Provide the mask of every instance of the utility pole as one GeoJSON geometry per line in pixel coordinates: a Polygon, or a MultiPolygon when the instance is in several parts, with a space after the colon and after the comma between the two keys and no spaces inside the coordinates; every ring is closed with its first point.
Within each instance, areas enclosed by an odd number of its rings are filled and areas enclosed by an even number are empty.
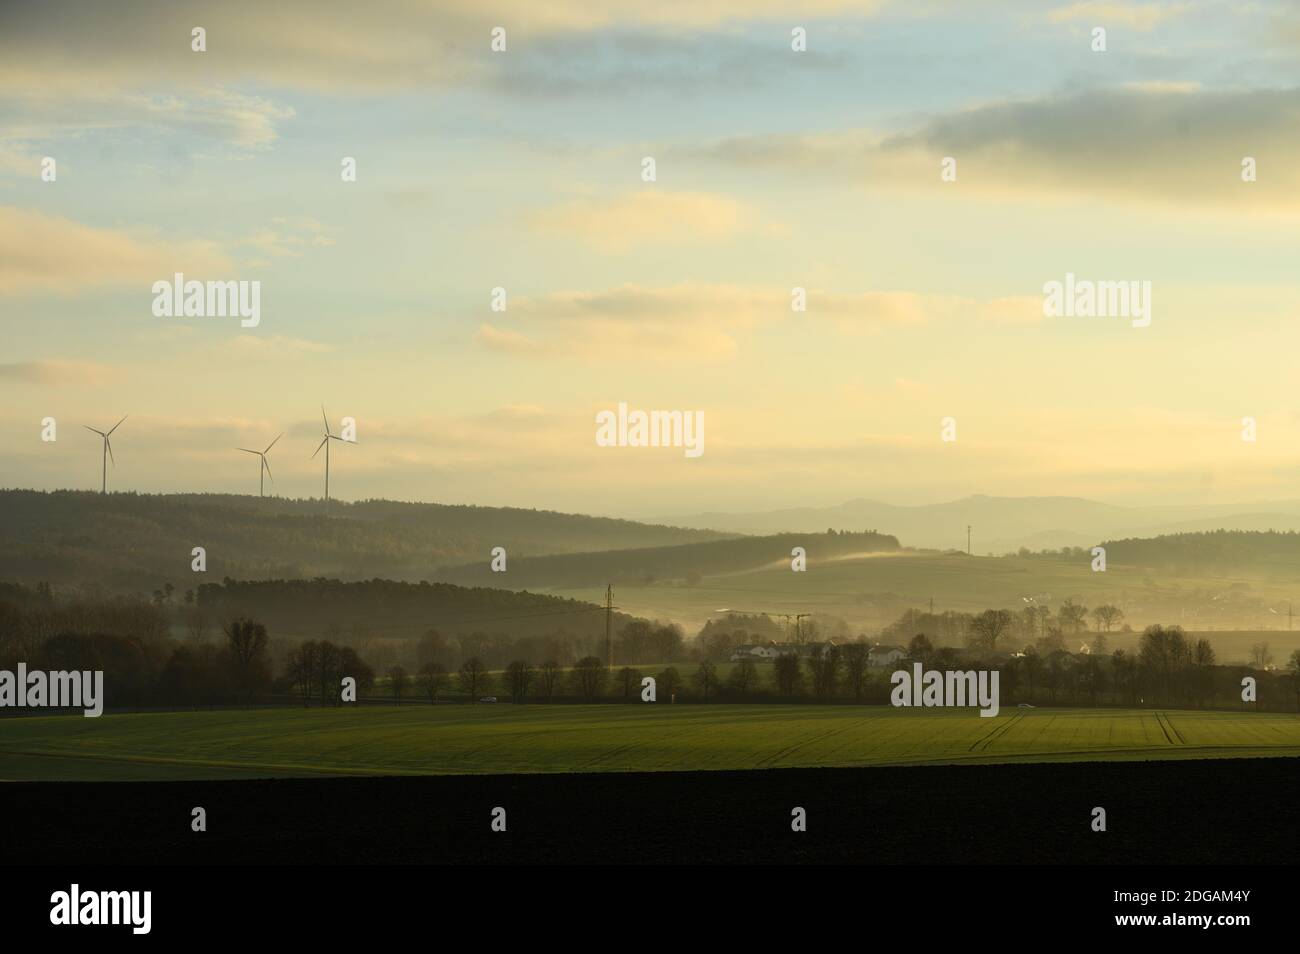
{"type": "Polygon", "coordinates": [[[606,602],[605,625],[605,634],[607,661],[607,670],[612,672],[612,638],[611,634],[612,620],[612,583],[607,584],[606,602]]]}
{"type": "Polygon", "coordinates": [[[967,551],[968,555],[972,554],[971,553],[971,527],[969,524],[967,527],[967,538],[968,536],[967,551]]]}

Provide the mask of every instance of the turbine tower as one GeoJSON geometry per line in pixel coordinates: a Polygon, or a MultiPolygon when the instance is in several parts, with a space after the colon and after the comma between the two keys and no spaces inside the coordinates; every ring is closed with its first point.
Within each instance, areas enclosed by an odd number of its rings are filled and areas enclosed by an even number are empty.
{"type": "Polygon", "coordinates": [[[237,448],[237,450],[256,455],[260,457],[259,478],[259,497],[264,496],[264,480],[265,476],[271,476],[273,483],[274,480],[270,470],[267,455],[276,442],[284,435],[280,433],[263,452],[244,448],[237,448]]]}
{"type": "MultiPolygon", "coordinates": [[[[129,414],[117,422],[109,431],[105,432],[83,425],[87,429],[101,436],[103,444],[102,459],[102,474],[101,493],[106,494],[106,470],[108,461],[112,458],[110,436],[126,419],[129,414]]],[[[115,458],[113,461],[115,466],[115,458]]]]}
{"type": "Polygon", "coordinates": [[[344,442],[343,438],[332,434],[329,429],[328,418],[322,405],[322,414],[325,428],[323,439],[312,456],[313,460],[323,447],[326,453],[325,462],[325,503],[327,508],[329,500],[329,442],[332,440],[344,442]]]}

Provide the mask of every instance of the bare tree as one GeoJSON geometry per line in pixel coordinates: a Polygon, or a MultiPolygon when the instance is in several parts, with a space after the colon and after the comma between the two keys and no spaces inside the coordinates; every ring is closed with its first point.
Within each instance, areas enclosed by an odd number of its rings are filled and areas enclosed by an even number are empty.
{"type": "Polygon", "coordinates": [[[401,665],[396,665],[391,668],[388,673],[390,680],[390,686],[393,692],[397,706],[401,704],[401,697],[408,684],[408,679],[406,671],[401,665]]]}
{"type": "Polygon", "coordinates": [[[640,684],[642,678],[642,674],[639,670],[627,667],[623,667],[618,674],[618,680],[622,690],[623,698],[626,700],[633,697],[640,684]]]}
{"type": "Polygon", "coordinates": [[[681,679],[678,670],[674,667],[670,666],[661,671],[656,680],[656,692],[661,691],[671,698],[677,689],[681,684],[681,679]]]}
{"type": "Polygon", "coordinates": [[[863,697],[869,660],[869,648],[865,642],[859,641],[844,645],[841,649],[841,653],[845,669],[845,677],[856,701],[860,701],[863,697]]]}
{"type": "Polygon", "coordinates": [[[1094,608],[1091,613],[1098,630],[1109,632],[1124,619],[1124,612],[1114,605],[1106,604],[1094,608]]]}
{"type": "Polygon", "coordinates": [[[756,686],[758,677],[757,668],[753,660],[746,658],[741,658],[735,665],[731,671],[728,681],[730,687],[735,690],[743,699],[756,686]]]}
{"type": "Polygon", "coordinates": [[[608,672],[604,662],[598,657],[589,655],[577,661],[574,666],[572,676],[576,692],[583,698],[589,701],[594,701],[604,688],[608,677],[608,672]]]}
{"type": "Polygon", "coordinates": [[[440,663],[431,661],[426,663],[419,669],[419,684],[429,699],[430,704],[437,704],[438,695],[447,688],[449,678],[445,669],[440,663]]]}
{"type": "Polygon", "coordinates": [[[998,642],[1006,633],[1012,622],[1011,614],[1005,610],[986,610],[971,620],[969,641],[972,648],[996,651],[998,642]]]}
{"type": "Polygon", "coordinates": [[[506,675],[513,701],[517,703],[524,703],[535,673],[534,669],[528,662],[521,660],[514,660],[506,667],[506,675]]]}
{"type": "Polygon", "coordinates": [[[553,659],[548,659],[541,664],[540,671],[540,683],[543,695],[548,701],[552,699],[558,686],[562,671],[559,663],[553,659]]]}
{"type": "Polygon", "coordinates": [[[490,682],[490,675],[481,660],[476,656],[470,656],[461,666],[458,675],[461,690],[469,694],[472,702],[477,703],[480,693],[485,691],[490,682]]]}
{"type": "Polygon", "coordinates": [[[803,674],[799,656],[794,653],[783,653],[775,658],[773,665],[773,678],[778,692],[782,697],[793,698],[802,683],[803,674]]]}
{"type": "Polygon", "coordinates": [[[694,675],[694,680],[700,687],[703,693],[704,703],[708,702],[710,692],[717,687],[718,678],[716,665],[711,660],[705,659],[698,666],[694,675]]]}
{"type": "Polygon", "coordinates": [[[269,680],[270,674],[266,661],[267,631],[264,625],[253,620],[241,617],[232,621],[223,629],[234,666],[237,684],[246,694],[246,702],[251,702],[254,693],[260,684],[269,680]]]}

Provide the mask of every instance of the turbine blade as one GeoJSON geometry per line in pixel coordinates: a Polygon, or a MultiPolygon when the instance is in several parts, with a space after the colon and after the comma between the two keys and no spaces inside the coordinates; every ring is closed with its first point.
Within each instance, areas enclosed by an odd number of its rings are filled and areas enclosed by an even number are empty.
{"type": "Polygon", "coordinates": [[[328,419],[322,404],[322,413],[325,429],[325,433],[330,435],[330,431],[328,419]]]}
{"type": "Polygon", "coordinates": [[[112,452],[111,443],[106,435],[104,438],[104,443],[108,453],[110,460],[115,467],[115,460],[112,452]]]}
{"type": "Polygon", "coordinates": [[[102,437],[106,436],[103,432],[91,427],[87,425],[82,426],[102,437]]]}
{"type": "Polygon", "coordinates": [[[274,484],[274,479],[269,466],[269,462],[263,454],[262,459],[262,463],[265,468],[267,474],[271,479],[274,484]]]}
{"type": "Polygon", "coordinates": [[[321,448],[325,446],[329,438],[328,436],[324,438],[323,437],[322,441],[315,451],[312,456],[313,459],[319,452],[321,448]]]}
{"type": "Polygon", "coordinates": [[[112,429],[107,433],[110,435],[119,427],[121,423],[125,421],[129,415],[126,415],[114,425],[112,429]]]}
{"type": "Polygon", "coordinates": [[[248,453],[253,454],[260,454],[260,452],[244,448],[236,448],[237,450],[248,453]]]}
{"type": "Polygon", "coordinates": [[[283,435],[283,432],[276,437],[266,449],[263,453],[269,453],[270,450],[275,444],[283,435]]]}

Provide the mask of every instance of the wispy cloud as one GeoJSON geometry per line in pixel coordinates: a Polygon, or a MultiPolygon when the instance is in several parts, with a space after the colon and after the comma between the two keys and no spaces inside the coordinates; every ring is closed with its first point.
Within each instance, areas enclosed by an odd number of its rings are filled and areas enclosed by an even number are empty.
{"type": "Polygon", "coordinates": [[[214,243],[200,240],[162,241],[153,237],[142,237],[122,230],[93,227],[61,217],[9,207],[0,207],[0,294],[36,291],[76,294],[98,286],[141,284],[144,293],[153,282],[179,271],[212,273],[230,268],[229,260],[214,243]]]}

